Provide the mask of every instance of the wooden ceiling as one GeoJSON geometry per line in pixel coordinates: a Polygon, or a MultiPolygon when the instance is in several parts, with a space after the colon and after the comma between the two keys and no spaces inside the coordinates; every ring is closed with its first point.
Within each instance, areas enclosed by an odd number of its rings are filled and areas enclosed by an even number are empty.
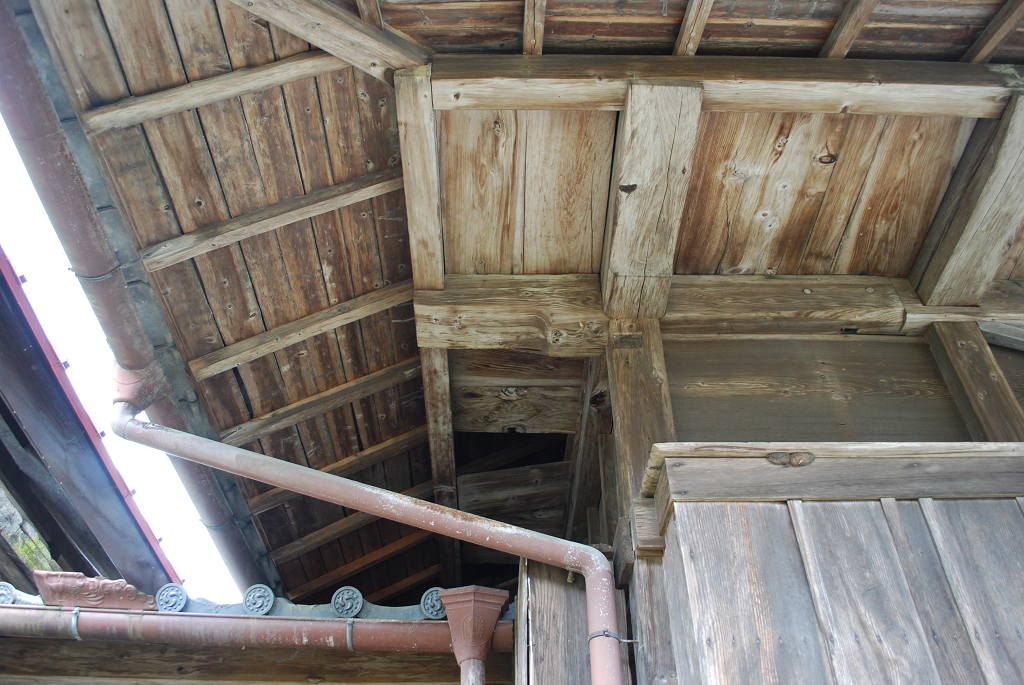
{"type": "MultiPolygon", "coordinates": [[[[1024,39],[1010,5],[992,25],[1008,29],[984,34],[1002,3],[742,2],[588,2],[584,0],[427,2],[296,0],[289,4],[203,0],[33,0],[33,10],[167,315],[213,427],[225,442],[399,491],[580,538],[598,472],[582,468],[580,434],[587,422],[609,432],[603,359],[609,324],[597,276],[605,260],[631,260],[636,253],[607,244],[617,225],[635,225],[626,170],[648,168],[622,145],[625,136],[676,136],[668,165],[680,173],[659,186],[667,199],[664,236],[646,246],[667,300],[669,275],[865,275],[907,279],[972,134],[981,125],[989,141],[997,129],[974,118],[1000,116],[1017,72],[964,71],[930,110],[903,106],[787,110],[785,94],[729,112],[710,86],[671,89],[676,107],[661,129],[628,128],[644,96],[660,108],[660,86],[598,78],[602,89],[623,82],[619,103],[541,106],[525,100],[475,104],[458,89],[459,74],[519,68],[483,57],[455,60],[433,52],[544,53],[767,56],[958,60],[977,42],[973,60],[1013,63],[1024,58],[1024,39]],[[399,134],[393,71],[434,60],[435,78],[418,137],[399,134]],[[412,245],[405,202],[421,202],[424,178],[437,176],[439,251],[412,245]],[[453,430],[563,434],[564,443],[478,443],[451,458],[453,430]],[[491,331],[490,350],[446,351],[467,315],[493,318],[471,329],[491,331]],[[531,302],[529,321],[513,321],[484,300],[499,296],[531,302]],[[445,443],[426,427],[432,401],[453,407],[445,443]],[[565,277],[551,281],[458,280],[481,275],[565,277]],[[432,314],[427,291],[448,286],[432,314]],[[425,297],[413,307],[412,277],[425,297]],[[432,158],[413,178],[410,163],[432,158]],[[425,343],[430,326],[447,330],[425,343]]],[[[290,598],[323,602],[339,584],[355,584],[374,602],[409,601],[425,588],[458,577],[458,550],[425,533],[244,480],[238,482],[290,598]]],[[[1017,237],[994,269],[996,279],[1024,279],[1024,240],[1017,237]]],[[[918,67],[889,67],[887,86],[915,94],[918,67]]],[[[893,297],[869,311],[899,310],[891,332],[902,333],[908,305],[884,279],[893,297]]],[[[538,75],[522,91],[559,94],[538,75]]],[[[556,68],[589,70],[586,58],[556,68]]],[[[502,580],[485,566],[475,578],[502,580]]],[[[495,561],[466,549],[467,560],[495,561]]]]}

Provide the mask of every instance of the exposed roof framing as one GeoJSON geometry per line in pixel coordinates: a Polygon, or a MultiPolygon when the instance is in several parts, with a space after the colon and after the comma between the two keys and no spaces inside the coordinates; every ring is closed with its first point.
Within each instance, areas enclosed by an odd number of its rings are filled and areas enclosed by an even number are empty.
{"type": "Polygon", "coordinates": [[[838,59],[845,58],[857,37],[861,32],[873,12],[879,0],[851,0],[845,4],[842,13],[830,32],[828,39],[818,55],[823,58],[838,59]]]}
{"type": "Polygon", "coordinates": [[[1002,45],[1007,42],[1011,35],[1018,27],[1024,17],[1024,0],[1006,0],[998,12],[992,19],[961,59],[963,62],[982,63],[990,61],[1002,45]]]}

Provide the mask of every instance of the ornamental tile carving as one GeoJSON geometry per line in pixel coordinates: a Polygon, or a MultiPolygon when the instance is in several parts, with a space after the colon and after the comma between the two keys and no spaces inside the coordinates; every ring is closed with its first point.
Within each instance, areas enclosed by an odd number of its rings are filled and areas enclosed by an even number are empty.
{"type": "Polygon", "coordinates": [[[112,580],[104,578],[90,578],[81,573],[34,571],[34,580],[44,604],[54,606],[121,609],[158,610],[154,596],[140,592],[137,588],[123,580],[112,580]]]}

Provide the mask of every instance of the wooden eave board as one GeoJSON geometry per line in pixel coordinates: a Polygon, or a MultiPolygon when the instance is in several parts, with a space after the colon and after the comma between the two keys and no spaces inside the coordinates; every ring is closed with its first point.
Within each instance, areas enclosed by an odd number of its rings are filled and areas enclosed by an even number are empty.
{"type": "MultiPolygon", "coordinates": [[[[146,246],[276,202],[400,164],[391,89],[350,68],[97,136],[92,141],[138,246],[146,246]]],[[[161,296],[179,348],[189,360],[410,276],[403,196],[399,191],[293,224],[151,274],[152,284],[161,296]]],[[[56,3],[38,18],[51,37],[80,112],[134,95],[156,92],[232,70],[271,62],[310,50],[310,45],[249,16],[235,5],[171,4],[166,12],[141,4],[102,3],[102,8],[81,3],[56,3]]],[[[220,431],[416,355],[411,305],[404,305],[317,336],[196,384],[215,430],[220,431]]],[[[424,423],[419,381],[410,381],[262,438],[249,448],[317,469],[424,423]]],[[[380,521],[279,567],[286,588],[300,585],[401,537],[400,526],[380,521]]],[[[348,511],[302,497],[253,518],[266,546],[271,551],[343,517],[348,511]]],[[[355,477],[375,485],[402,491],[431,478],[426,452],[421,448],[386,461],[355,477]]],[[[353,582],[370,594],[434,564],[421,554],[391,559],[353,582]]],[[[239,480],[246,498],[268,489],[265,485],[239,480]]]]}

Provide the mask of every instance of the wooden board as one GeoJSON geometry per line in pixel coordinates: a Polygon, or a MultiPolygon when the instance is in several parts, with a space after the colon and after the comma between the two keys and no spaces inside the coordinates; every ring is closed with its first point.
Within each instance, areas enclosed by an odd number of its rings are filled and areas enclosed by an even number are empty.
{"type": "Polygon", "coordinates": [[[458,480],[459,509],[465,511],[551,535],[560,536],[564,525],[567,486],[568,462],[555,463],[461,476],[458,480]]]}
{"type": "Polygon", "coordinates": [[[922,499],[921,506],[958,605],[986,681],[990,683],[1009,683],[1018,680],[1024,668],[1024,644],[1018,635],[1024,633],[1021,600],[1024,595],[1024,553],[1024,516],[1014,500],[934,502],[922,499]]]}
{"type": "Polygon", "coordinates": [[[558,358],[528,351],[514,350],[473,350],[460,349],[449,351],[450,376],[453,386],[502,387],[523,385],[537,387],[541,386],[578,387],[582,384],[585,360],[574,358],[558,358]]]}
{"type": "Polygon", "coordinates": [[[941,683],[930,652],[930,641],[925,636],[884,515],[879,502],[791,502],[790,507],[795,530],[836,683],[840,684],[874,682],[903,683],[941,683]]]}
{"type": "Polygon", "coordinates": [[[762,503],[679,503],[674,506],[674,515],[667,534],[667,565],[685,574],[685,586],[672,582],[670,593],[687,592],[689,615],[672,617],[672,642],[678,664],[687,650],[697,655],[702,683],[771,682],[830,682],[831,674],[787,505],[762,503]],[[690,623],[683,631],[681,621],[690,623]],[[683,642],[692,635],[692,642],[683,642]]]}
{"type": "Polygon", "coordinates": [[[574,434],[580,415],[580,392],[578,386],[561,387],[557,386],[472,386],[452,383],[452,413],[454,429],[460,431],[539,433],[557,433],[574,434]]]}
{"type": "Polygon", "coordinates": [[[664,600],[665,582],[665,570],[661,559],[637,558],[634,564],[629,593],[630,609],[633,627],[633,637],[639,641],[633,645],[634,660],[638,685],[676,685],[687,680],[680,678],[672,648],[670,629],[670,609],[664,600]]]}
{"type": "Polygon", "coordinates": [[[527,676],[524,682],[533,685],[546,685],[551,682],[569,685],[588,685],[590,681],[590,668],[587,632],[586,592],[583,582],[567,583],[568,574],[566,570],[531,561],[527,561],[525,583],[521,577],[519,601],[527,601],[527,616],[529,635],[529,663],[527,676]]]}
{"type": "Polygon", "coordinates": [[[798,441],[968,440],[968,433],[926,345],[920,339],[827,336],[813,339],[716,339],[664,342],[669,386],[678,434],[692,440],[791,440],[798,441]]]}

